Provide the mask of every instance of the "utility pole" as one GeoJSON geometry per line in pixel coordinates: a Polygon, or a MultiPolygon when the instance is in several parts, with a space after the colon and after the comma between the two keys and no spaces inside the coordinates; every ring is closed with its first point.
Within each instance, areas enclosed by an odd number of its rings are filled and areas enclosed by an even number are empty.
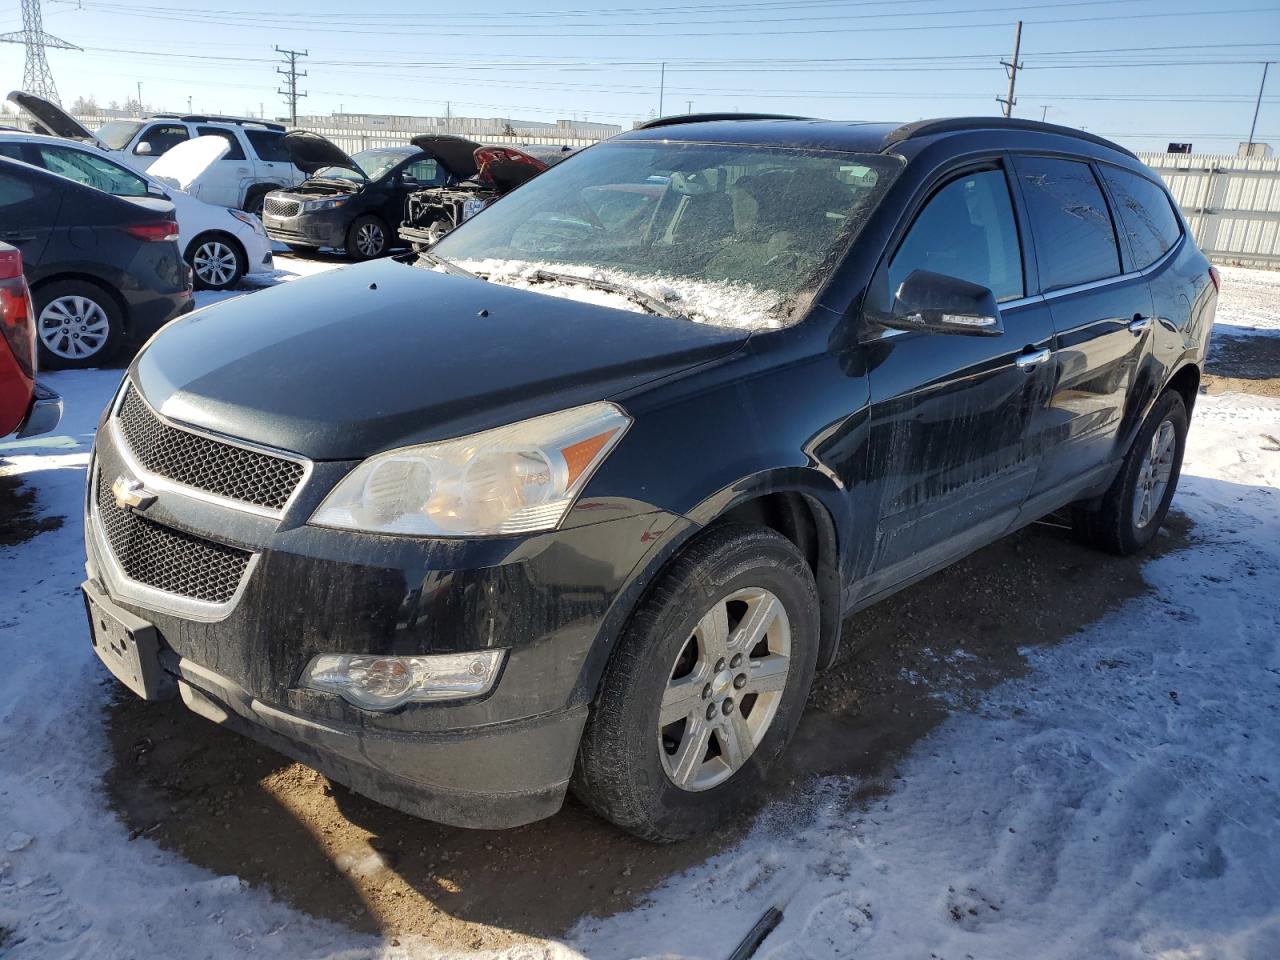
{"type": "Polygon", "coordinates": [[[277,44],[275,51],[283,56],[287,62],[287,67],[277,67],[276,72],[286,78],[286,88],[277,91],[285,100],[288,105],[291,123],[296,126],[297,120],[297,101],[308,94],[298,92],[297,85],[298,79],[308,75],[306,71],[298,71],[297,66],[298,57],[307,57],[310,52],[281,49],[277,44]]]}
{"type": "Polygon", "coordinates": [[[142,91],[142,86],[141,81],[137,81],[137,94],[138,114],[141,118],[143,114],[142,91]]]}
{"type": "Polygon", "coordinates": [[[1043,104],[1042,109],[1042,122],[1046,120],[1048,106],[1043,104]]]}
{"type": "Polygon", "coordinates": [[[188,95],[188,114],[193,114],[193,97],[190,95],[188,95]]]}
{"type": "Polygon", "coordinates": [[[692,114],[692,101],[687,99],[687,109],[686,114],[692,114]]]}
{"type": "Polygon", "coordinates": [[[660,119],[663,115],[665,90],[665,61],[661,63],[660,78],[659,106],[657,115],[660,119]]]}
{"type": "Polygon", "coordinates": [[[0,34],[0,42],[21,43],[25,48],[25,58],[22,91],[34,94],[57,104],[61,103],[45,53],[46,49],[65,49],[81,51],[80,47],[44,32],[42,24],[41,0],[21,0],[23,30],[0,34]]]}
{"type": "Polygon", "coordinates": [[[1003,98],[997,97],[997,102],[1004,105],[1003,114],[1006,118],[1011,117],[1013,108],[1016,103],[1015,90],[1017,73],[1022,65],[1019,61],[1020,41],[1023,22],[1019,20],[1016,25],[1015,38],[1012,61],[1000,61],[1006,69],[1009,77],[1009,83],[1007,97],[1003,98]]]}
{"type": "Polygon", "coordinates": [[[1264,70],[1263,71],[1256,104],[1248,140],[1247,153],[1252,156],[1252,150],[1258,117],[1268,72],[1271,61],[1263,63],[1264,70]]]}

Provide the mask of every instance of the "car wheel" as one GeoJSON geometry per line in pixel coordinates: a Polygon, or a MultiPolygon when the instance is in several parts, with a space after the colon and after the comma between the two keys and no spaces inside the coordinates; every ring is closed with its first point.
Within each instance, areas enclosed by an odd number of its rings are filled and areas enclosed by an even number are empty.
{"type": "Polygon", "coordinates": [[[795,732],[813,678],[819,635],[819,605],[814,577],[805,560],[790,541],[768,529],[736,524],[714,529],[688,547],[664,573],[627,628],[606,669],[599,695],[583,735],[573,785],[576,795],[599,814],[633,834],[655,842],[670,842],[708,832],[750,808],[795,732]]]}
{"type": "Polygon", "coordinates": [[[346,252],[351,259],[366,260],[378,257],[384,254],[388,248],[389,240],[386,224],[378,217],[371,215],[362,215],[354,220],[347,233],[346,242],[346,252]]]}
{"type": "Polygon", "coordinates": [[[1096,509],[1077,504],[1072,510],[1072,526],[1078,537],[1091,545],[1122,555],[1132,554],[1146,546],[1158,531],[1166,515],[1180,476],[1188,427],[1188,419],[1184,401],[1177,392],[1169,390],[1161,395],[1136,437],[1116,478],[1096,509]]]}
{"type": "Polygon", "coordinates": [[[103,288],[85,281],[67,280],[52,282],[37,289],[33,294],[40,366],[47,369],[74,369],[98,366],[110,360],[115,353],[123,336],[122,310],[114,297],[103,288]]]}
{"type": "Polygon", "coordinates": [[[194,284],[198,289],[225,290],[233,288],[244,275],[246,256],[240,244],[230,237],[218,235],[204,235],[196,238],[188,249],[187,259],[193,271],[194,284]]]}

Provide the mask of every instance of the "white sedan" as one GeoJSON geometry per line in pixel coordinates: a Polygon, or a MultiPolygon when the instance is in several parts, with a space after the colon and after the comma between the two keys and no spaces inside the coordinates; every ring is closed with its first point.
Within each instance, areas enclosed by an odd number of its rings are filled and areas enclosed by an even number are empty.
{"type": "Polygon", "coordinates": [[[200,137],[172,148],[144,174],[124,165],[90,144],[40,134],[0,130],[0,155],[27,162],[101,190],[142,204],[169,199],[173,204],[179,228],[179,246],[193,270],[195,286],[202,289],[221,290],[233,288],[244,275],[273,272],[274,268],[270,242],[256,215],[207,203],[184,191],[229,148],[226,140],[218,137],[200,137]]]}

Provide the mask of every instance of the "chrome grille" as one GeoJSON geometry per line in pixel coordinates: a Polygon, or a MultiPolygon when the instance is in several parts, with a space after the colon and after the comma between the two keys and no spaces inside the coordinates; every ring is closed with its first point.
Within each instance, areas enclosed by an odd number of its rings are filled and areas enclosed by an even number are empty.
{"type": "Polygon", "coordinates": [[[251,556],[248,552],[206,540],[154,522],[117,506],[106,478],[100,474],[97,479],[96,502],[107,544],[121,570],[130,580],[169,593],[211,603],[225,603],[235,595],[251,556]]]}
{"type": "Polygon", "coordinates": [[[268,195],[264,201],[264,213],[268,215],[285,218],[296,216],[300,208],[300,201],[278,198],[268,195]]]}
{"type": "Polygon", "coordinates": [[[157,417],[134,388],[130,385],[116,415],[117,420],[128,448],[139,464],[148,471],[176,482],[226,498],[273,510],[282,509],[302,479],[305,467],[301,463],[223,442],[171,426],[157,417]]]}

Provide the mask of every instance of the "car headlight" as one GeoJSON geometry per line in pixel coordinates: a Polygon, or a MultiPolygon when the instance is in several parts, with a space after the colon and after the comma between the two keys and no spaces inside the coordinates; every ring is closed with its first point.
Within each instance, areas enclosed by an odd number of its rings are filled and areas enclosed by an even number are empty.
{"type": "Polygon", "coordinates": [[[230,215],[249,226],[257,234],[265,237],[265,230],[259,218],[252,214],[244,211],[227,208],[230,215]]]}
{"type": "Polygon", "coordinates": [[[304,201],[300,209],[304,212],[313,212],[337,208],[346,203],[348,198],[344,197],[330,198],[304,201]]]}
{"type": "Polygon", "coordinates": [[[460,537],[521,534],[556,528],[590,477],[620,439],[632,420],[620,408],[609,402],[598,402],[456,439],[401,448],[371,457],[358,466],[332,490],[311,518],[310,524],[368,532],[430,537],[460,537]]]}
{"type": "Polygon", "coordinates": [[[371,710],[390,710],[410,702],[433,702],[454,700],[481,695],[489,691],[496,681],[506,650],[496,649],[463,653],[415,656],[390,656],[355,654],[324,654],[313,657],[299,680],[301,687],[337,694],[358,707],[371,710]]]}

